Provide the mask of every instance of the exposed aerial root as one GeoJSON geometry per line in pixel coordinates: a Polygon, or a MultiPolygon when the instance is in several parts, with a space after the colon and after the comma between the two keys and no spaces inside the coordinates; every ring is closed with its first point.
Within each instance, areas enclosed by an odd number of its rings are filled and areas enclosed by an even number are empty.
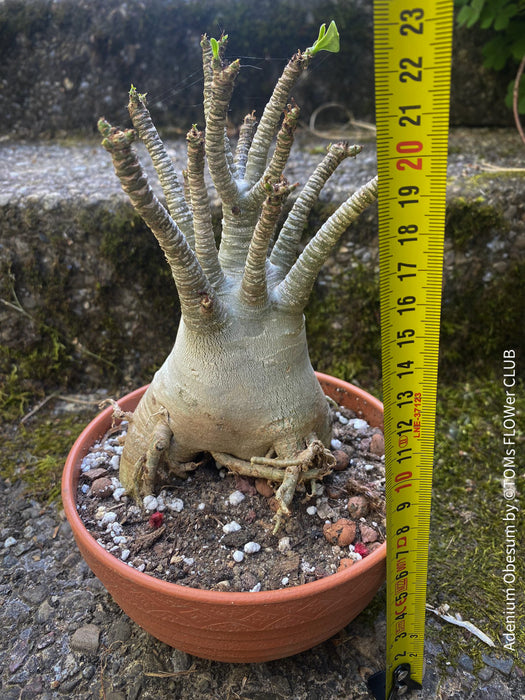
{"type": "Polygon", "coordinates": [[[99,404],[99,408],[101,409],[109,405],[113,408],[113,420],[118,420],[131,422],[133,419],[133,412],[125,411],[122,410],[119,405],[114,399],[109,398],[104,400],[99,404]]]}
{"type": "Polygon", "coordinates": [[[188,472],[194,470],[199,464],[192,462],[180,462],[172,458],[175,445],[174,436],[169,421],[169,415],[167,409],[161,405],[149,418],[145,426],[139,427],[141,423],[133,413],[122,411],[116,402],[110,399],[105,402],[113,406],[113,418],[119,420],[127,420],[130,424],[134,423],[132,433],[127,435],[127,440],[132,439],[132,447],[128,456],[128,461],[125,468],[121,459],[120,470],[120,479],[128,494],[133,497],[142,497],[154,493],[157,482],[168,473],[172,473],[181,478],[185,478],[188,472]]]}
{"type": "Polygon", "coordinates": [[[154,493],[157,477],[159,470],[167,455],[173,434],[169,426],[167,409],[162,409],[152,416],[154,424],[151,432],[148,437],[144,436],[144,441],[147,446],[145,450],[141,450],[139,456],[135,458],[132,468],[132,479],[123,481],[121,471],[121,481],[130,495],[143,496],[154,493]],[[129,491],[131,483],[134,487],[134,493],[129,491]]]}
{"type": "Polygon", "coordinates": [[[290,459],[286,459],[263,457],[252,457],[249,462],[224,453],[213,452],[212,456],[217,463],[228,468],[231,472],[245,476],[265,479],[270,482],[281,483],[275,494],[275,498],[278,504],[278,509],[274,518],[274,535],[279,529],[283,520],[283,516],[290,516],[290,506],[298,483],[310,482],[313,492],[315,482],[322,479],[330,473],[335,463],[335,459],[329,450],[325,448],[322,442],[315,438],[310,441],[305,449],[290,459]]]}
{"type": "Polygon", "coordinates": [[[146,494],[153,493],[159,466],[162,458],[166,453],[169,448],[171,439],[173,434],[169,425],[167,411],[164,409],[158,416],[156,425],[148,445],[145,462],[143,468],[142,481],[146,494]]]}

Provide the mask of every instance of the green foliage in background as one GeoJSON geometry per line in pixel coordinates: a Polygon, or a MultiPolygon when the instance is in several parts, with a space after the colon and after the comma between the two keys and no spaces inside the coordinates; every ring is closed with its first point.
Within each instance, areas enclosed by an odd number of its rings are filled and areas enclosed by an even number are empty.
{"type": "MultiPolygon", "coordinates": [[[[457,22],[459,26],[471,27],[477,25],[482,29],[487,31],[488,38],[483,47],[484,63],[485,67],[500,71],[509,63],[518,65],[525,54],[525,0],[455,0],[457,11],[457,22]]],[[[520,89],[518,107],[520,113],[525,113],[525,86],[521,84],[520,89]]],[[[509,84],[506,102],[508,106],[512,108],[513,88],[513,81],[509,84]]]]}

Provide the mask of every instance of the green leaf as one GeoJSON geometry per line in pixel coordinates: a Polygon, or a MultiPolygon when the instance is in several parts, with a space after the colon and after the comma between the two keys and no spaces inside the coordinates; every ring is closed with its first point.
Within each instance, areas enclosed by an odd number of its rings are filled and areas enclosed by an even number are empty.
{"type": "Polygon", "coordinates": [[[484,57],[483,65],[488,68],[491,68],[495,70],[501,70],[506,64],[509,57],[509,48],[505,37],[501,35],[497,35],[483,46],[482,52],[484,57]]]}
{"type": "Polygon", "coordinates": [[[466,4],[462,7],[457,16],[457,23],[461,26],[465,25],[470,28],[479,20],[485,1],[486,0],[473,0],[468,4],[466,4]]]}
{"type": "Polygon", "coordinates": [[[212,51],[213,57],[214,59],[218,59],[219,55],[219,43],[216,39],[212,38],[210,38],[210,44],[212,51]]]}
{"type": "Polygon", "coordinates": [[[508,14],[501,13],[495,18],[494,27],[495,31],[500,31],[507,28],[509,24],[510,18],[508,14]]]}
{"type": "Polygon", "coordinates": [[[460,26],[465,26],[470,27],[472,23],[476,22],[476,18],[470,6],[466,5],[467,6],[463,6],[457,15],[457,24],[460,26]],[[472,16],[474,19],[471,20],[472,16]]]}
{"type": "Polygon", "coordinates": [[[318,52],[323,50],[335,53],[339,52],[340,48],[340,43],[338,30],[334,21],[332,20],[327,30],[324,22],[319,29],[319,35],[313,46],[306,49],[305,53],[309,53],[310,55],[314,55],[318,52]]]}
{"type": "Polygon", "coordinates": [[[512,39],[511,40],[509,48],[511,54],[515,61],[519,64],[519,63],[525,54],[525,23],[521,23],[518,30],[513,37],[508,37],[512,39]]]}

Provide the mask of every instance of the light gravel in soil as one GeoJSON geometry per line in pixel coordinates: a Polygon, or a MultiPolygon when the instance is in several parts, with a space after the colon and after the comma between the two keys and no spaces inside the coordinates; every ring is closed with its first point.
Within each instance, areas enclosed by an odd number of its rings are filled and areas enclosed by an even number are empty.
{"type": "Polygon", "coordinates": [[[174,478],[158,497],[147,496],[138,505],[126,496],[116,476],[125,435],[119,427],[110,431],[84,458],[78,492],[78,512],[86,527],[99,544],[129,565],[146,573],[180,585],[223,591],[258,591],[289,587],[326,577],[366,556],[384,541],[384,441],[382,432],[343,407],[333,412],[332,446],[337,468],[322,481],[314,484],[315,492],[300,483],[291,505],[292,517],[284,519],[278,532],[274,534],[273,491],[264,480],[230,475],[207,459],[184,481],[174,478]],[[270,489],[267,496],[259,494],[258,489],[270,489]]]}

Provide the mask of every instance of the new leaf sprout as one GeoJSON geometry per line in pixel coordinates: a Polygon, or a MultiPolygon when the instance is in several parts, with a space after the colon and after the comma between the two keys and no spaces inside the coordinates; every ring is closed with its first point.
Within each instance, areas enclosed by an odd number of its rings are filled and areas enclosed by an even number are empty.
{"type": "Polygon", "coordinates": [[[219,55],[219,42],[214,38],[210,38],[210,43],[214,59],[218,59],[219,55]]]}
{"type": "Polygon", "coordinates": [[[211,45],[213,59],[216,61],[220,58],[220,52],[221,48],[224,48],[226,44],[228,39],[228,35],[223,34],[219,41],[214,38],[210,38],[210,47],[211,45]]]}
{"type": "Polygon", "coordinates": [[[313,46],[306,49],[307,54],[314,55],[318,52],[323,50],[335,53],[339,52],[340,46],[339,33],[335,21],[332,20],[327,30],[326,28],[326,24],[322,24],[319,30],[319,35],[313,46]]]}

